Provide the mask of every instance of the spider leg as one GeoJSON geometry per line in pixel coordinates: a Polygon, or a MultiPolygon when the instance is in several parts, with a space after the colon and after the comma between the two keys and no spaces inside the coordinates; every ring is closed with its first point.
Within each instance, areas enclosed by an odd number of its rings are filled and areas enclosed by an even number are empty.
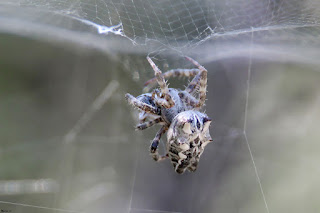
{"type": "Polygon", "coordinates": [[[160,87],[161,93],[162,93],[162,97],[158,99],[158,103],[162,106],[166,108],[170,108],[174,106],[175,104],[171,97],[169,93],[169,90],[167,85],[165,81],[161,71],[155,64],[151,59],[152,58],[147,57],[147,59],[150,64],[155,72],[156,79],[160,87]]]}
{"type": "Polygon", "coordinates": [[[159,90],[157,89],[155,89],[152,93],[152,97],[154,101],[156,104],[166,108],[166,105],[167,101],[163,98],[161,98],[161,94],[159,90]],[[156,96],[157,94],[157,98],[156,96]]]}
{"type": "Polygon", "coordinates": [[[158,118],[157,118],[153,120],[137,125],[136,129],[139,130],[143,130],[148,128],[158,123],[163,122],[162,118],[160,117],[158,118]]]}
{"type": "Polygon", "coordinates": [[[162,126],[162,127],[157,133],[151,144],[150,148],[150,152],[152,157],[155,161],[160,161],[165,159],[168,158],[168,155],[160,156],[157,149],[158,149],[158,147],[160,140],[161,136],[168,130],[168,127],[166,126],[162,126]]]}
{"type": "MultiPolygon", "coordinates": [[[[162,74],[162,75],[164,79],[167,79],[171,77],[189,77],[194,76],[200,72],[200,70],[195,68],[193,69],[173,69],[166,72],[162,74]]],[[[145,81],[144,88],[144,92],[148,92],[152,87],[154,87],[157,82],[157,78],[156,77],[151,79],[146,82],[145,81]]]]}
{"type": "Polygon", "coordinates": [[[200,80],[200,76],[198,74],[197,77],[196,75],[188,85],[185,90],[186,91],[191,94],[194,94],[196,90],[196,89],[198,86],[200,80]]]}
{"type": "Polygon", "coordinates": [[[139,100],[131,95],[132,94],[127,93],[125,96],[125,97],[129,104],[130,104],[148,113],[155,114],[155,115],[159,115],[159,113],[157,109],[157,108],[154,107],[139,100]]]}
{"type": "Polygon", "coordinates": [[[197,66],[200,71],[189,84],[186,89],[185,91],[186,91],[191,94],[192,94],[195,88],[199,87],[198,89],[199,95],[199,99],[196,104],[196,107],[200,107],[203,106],[204,103],[206,98],[207,78],[207,70],[196,61],[193,59],[189,57],[186,57],[186,59],[193,63],[196,67],[197,66]]]}
{"type": "Polygon", "coordinates": [[[180,91],[182,92],[178,92],[180,93],[178,94],[180,98],[187,106],[191,106],[193,108],[198,108],[197,103],[198,105],[199,101],[189,93],[186,91],[180,91]]]}
{"type": "Polygon", "coordinates": [[[145,112],[146,111],[141,111],[141,109],[138,115],[139,123],[140,124],[147,122],[149,120],[153,120],[159,118],[159,115],[157,115],[145,112]]]}

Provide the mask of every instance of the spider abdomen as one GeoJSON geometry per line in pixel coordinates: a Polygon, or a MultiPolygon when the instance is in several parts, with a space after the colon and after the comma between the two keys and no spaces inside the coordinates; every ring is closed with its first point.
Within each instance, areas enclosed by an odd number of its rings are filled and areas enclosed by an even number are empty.
{"type": "Polygon", "coordinates": [[[201,155],[204,149],[202,148],[200,143],[197,145],[194,144],[194,141],[191,141],[191,144],[187,143],[179,144],[176,142],[171,143],[173,144],[169,144],[168,153],[168,155],[174,168],[176,172],[180,174],[185,172],[186,168],[187,169],[194,172],[197,168],[198,163],[201,155]],[[189,147],[188,149],[184,149],[185,147],[189,147]]]}
{"type": "Polygon", "coordinates": [[[208,143],[212,141],[211,137],[209,133],[209,127],[211,120],[207,115],[198,111],[192,110],[188,110],[177,114],[173,120],[169,128],[167,135],[167,149],[168,155],[177,173],[181,174],[187,169],[190,171],[195,171],[197,167],[200,157],[203,152],[205,147],[208,143]]]}

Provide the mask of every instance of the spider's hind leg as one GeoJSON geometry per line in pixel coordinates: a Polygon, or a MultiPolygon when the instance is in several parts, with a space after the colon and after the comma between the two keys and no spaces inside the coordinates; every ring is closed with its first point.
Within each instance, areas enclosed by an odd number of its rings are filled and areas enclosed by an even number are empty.
{"type": "Polygon", "coordinates": [[[196,104],[196,107],[201,107],[204,103],[206,98],[207,78],[207,70],[196,61],[193,59],[189,57],[186,57],[186,59],[193,63],[196,67],[197,66],[200,71],[189,84],[186,89],[185,91],[186,91],[191,94],[193,94],[195,89],[197,88],[199,93],[199,99],[196,104]]]}
{"type": "Polygon", "coordinates": [[[170,108],[174,106],[175,104],[170,94],[169,95],[169,90],[167,85],[165,81],[161,71],[155,64],[151,59],[152,58],[147,57],[148,62],[149,62],[153,69],[155,73],[156,79],[160,87],[161,93],[162,93],[162,97],[157,99],[158,104],[166,108],[170,108]]]}
{"type": "Polygon", "coordinates": [[[200,76],[198,74],[197,77],[196,75],[188,85],[185,90],[187,92],[190,94],[194,95],[194,94],[196,91],[197,87],[199,87],[200,76]]]}
{"type": "Polygon", "coordinates": [[[168,155],[160,156],[158,152],[158,147],[160,140],[161,136],[167,131],[168,127],[166,126],[162,126],[162,127],[157,133],[151,144],[150,148],[150,152],[152,157],[155,161],[160,161],[168,158],[168,155]]]}
{"type": "Polygon", "coordinates": [[[189,93],[186,91],[180,91],[182,92],[178,92],[180,93],[178,94],[180,98],[187,106],[191,106],[193,108],[198,108],[198,100],[189,93]]]}

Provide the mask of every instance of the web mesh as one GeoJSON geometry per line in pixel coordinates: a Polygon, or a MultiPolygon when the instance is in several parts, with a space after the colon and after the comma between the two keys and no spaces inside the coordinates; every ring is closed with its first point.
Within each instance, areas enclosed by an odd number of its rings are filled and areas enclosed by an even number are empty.
{"type": "MultiPolygon", "coordinates": [[[[167,0],[163,1],[150,0],[146,1],[132,1],[128,0],[116,1],[105,0],[83,1],[20,0],[18,3],[23,7],[27,7],[38,8],[51,11],[57,14],[61,14],[76,18],[83,21],[83,23],[96,27],[107,26],[105,27],[118,26],[116,29],[121,29],[122,35],[139,44],[145,44],[151,41],[158,42],[168,48],[182,49],[185,47],[193,46],[206,39],[219,37],[223,36],[245,34],[251,31],[261,31],[263,35],[269,34],[265,39],[272,39],[273,30],[285,30],[285,39],[293,39],[297,38],[293,33],[289,33],[287,28],[296,29],[295,32],[303,33],[308,33],[308,29],[300,29],[310,27],[317,27],[319,23],[319,1],[291,1],[283,0],[275,1],[271,0],[229,1],[190,0],[186,1],[182,0],[172,1],[167,0]]],[[[49,18],[48,22],[59,25],[63,27],[71,27],[58,22],[49,18]]]]}

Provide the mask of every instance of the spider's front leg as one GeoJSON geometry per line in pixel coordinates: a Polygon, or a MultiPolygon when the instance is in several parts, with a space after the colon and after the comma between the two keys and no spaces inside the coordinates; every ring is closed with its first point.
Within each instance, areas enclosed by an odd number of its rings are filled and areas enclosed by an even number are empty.
{"type": "Polygon", "coordinates": [[[201,107],[205,103],[206,95],[207,89],[206,91],[207,85],[207,70],[196,61],[193,59],[189,57],[186,57],[186,59],[193,63],[193,64],[197,66],[200,71],[189,84],[186,89],[185,91],[186,91],[191,94],[192,94],[197,87],[198,87],[199,96],[199,100],[196,102],[194,107],[201,107]]]}
{"type": "Polygon", "coordinates": [[[193,108],[197,108],[198,100],[196,98],[186,91],[180,91],[182,92],[178,92],[180,93],[178,94],[180,98],[187,106],[191,106],[193,108]]]}
{"type": "Polygon", "coordinates": [[[161,136],[168,130],[168,127],[166,126],[162,126],[162,127],[157,133],[151,144],[150,148],[150,152],[152,157],[155,161],[160,161],[168,158],[168,155],[160,156],[158,152],[158,147],[160,140],[161,136]]]}
{"type": "Polygon", "coordinates": [[[165,81],[161,71],[155,64],[151,59],[152,58],[147,57],[147,59],[150,64],[155,72],[156,79],[160,87],[161,93],[162,93],[162,97],[157,99],[157,103],[162,106],[166,108],[170,108],[174,106],[175,104],[171,96],[170,96],[168,87],[165,81]]]}
{"type": "Polygon", "coordinates": [[[159,115],[158,109],[154,107],[139,100],[131,95],[132,94],[127,93],[125,96],[125,97],[129,104],[130,104],[148,113],[154,114],[155,115],[159,115]]]}
{"type": "MultiPolygon", "coordinates": [[[[173,69],[166,72],[162,74],[164,79],[167,79],[173,77],[188,77],[194,76],[200,72],[200,70],[195,68],[193,69],[173,69]]],[[[153,78],[144,83],[144,92],[146,92],[150,91],[151,88],[154,87],[157,82],[157,78],[153,78]]]]}
{"type": "Polygon", "coordinates": [[[158,123],[163,122],[162,118],[160,117],[158,118],[157,118],[153,120],[146,122],[145,122],[141,124],[137,125],[136,129],[139,130],[143,130],[148,128],[158,123]]]}

